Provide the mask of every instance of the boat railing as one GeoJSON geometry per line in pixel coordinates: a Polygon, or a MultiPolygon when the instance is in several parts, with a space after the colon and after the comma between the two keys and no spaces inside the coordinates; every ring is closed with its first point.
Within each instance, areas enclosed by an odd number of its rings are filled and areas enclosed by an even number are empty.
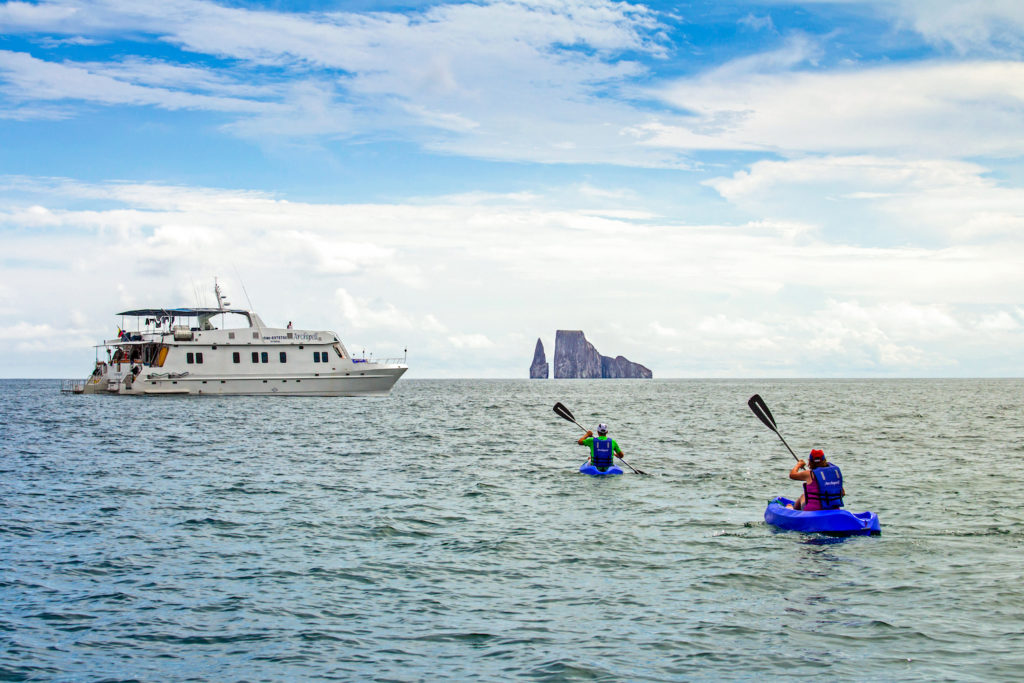
{"type": "Polygon", "coordinates": [[[352,363],[365,363],[372,364],[391,365],[404,364],[407,360],[404,358],[399,357],[391,358],[374,358],[371,356],[368,358],[353,358],[352,363]]]}
{"type": "Polygon", "coordinates": [[[61,379],[60,389],[62,393],[84,393],[86,382],[84,379],[61,379]]]}

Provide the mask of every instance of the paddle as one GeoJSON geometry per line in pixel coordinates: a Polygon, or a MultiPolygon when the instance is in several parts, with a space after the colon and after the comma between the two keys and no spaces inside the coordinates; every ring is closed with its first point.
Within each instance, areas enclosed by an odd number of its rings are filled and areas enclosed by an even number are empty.
{"type": "MultiPolygon", "coordinates": [[[[566,420],[574,423],[578,426],[585,432],[589,431],[576,420],[569,409],[559,402],[554,405],[553,410],[556,414],[566,420]]],[[[636,474],[647,475],[647,473],[633,467],[621,457],[615,456],[620,460],[636,474]]]]}
{"type": "Polygon", "coordinates": [[[774,419],[768,407],[759,395],[755,393],[748,401],[748,405],[752,412],[768,427],[777,434],[794,458],[799,462],[799,457],[794,453],[778,430],[774,419]]]}

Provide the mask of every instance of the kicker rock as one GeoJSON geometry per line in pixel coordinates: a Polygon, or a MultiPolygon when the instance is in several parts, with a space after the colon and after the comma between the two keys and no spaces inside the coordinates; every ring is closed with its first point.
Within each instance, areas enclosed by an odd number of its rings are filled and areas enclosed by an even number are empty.
{"type": "Polygon", "coordinates": [[[554,359],[554,376],[557,380],[561,378],[578,379],[613,378],[642,378],[649,379],[653,377],[652,371],[641,364],[631,362],[621,355],[614,358],[601,355],[592,344],[587,341],[583,332],[579,330],[557,330],[556,337],[554,359]]]}

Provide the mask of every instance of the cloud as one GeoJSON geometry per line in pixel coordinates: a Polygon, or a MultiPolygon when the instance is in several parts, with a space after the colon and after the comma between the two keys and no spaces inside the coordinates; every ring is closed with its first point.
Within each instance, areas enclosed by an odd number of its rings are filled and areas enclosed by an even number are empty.
{"type": "MultiPolygon", "coordinates": [[[[688,155],[709,150],[741,150],[792,155],[803,153],[912,155],[930,157],[1012,156],[1024,152],[1024,119],[1018,115],[1024,98],[1024,66],[1016,58],[1024,18],[1019,3],[906,0],[871,4],[873,11],[934,41],[988,58],[969,61],[932,60],[863,66],[846,62],[842,68],[820,68],[834,36],[791,32],[776,49],[740,57],[688,78],[654,82],[658,62],[673,55],[668,31],[675,18],[638,4],[573,0],[537,4],[512,0],[431,5],[411,12],[288,12],[227,6],[199,0],[145,0],[128,5],[112,1],[50,0],[35,4],[13,2],[0,7],[0,22],[11,35],[63,34],[86,50],[89,43],[133,35],[121,48],[139,52],[111,61],[51,61],[22,52],[0,52],[0,72],[10,104],[0,110],[0,117],[21,120],[71,116],[79,103],[213,112],[224,116],[223,131],[265,144],[277,138],[380,138],[412,140],[430,151],[493,159],[689,168],[688,155]],[[151,57],[146,43],[174,46],[178,52],[162,60],[151,57]],[[1000,50],[980,50],[979,45],[995,45],[1012,58],[992,59],[1000,50]]],[[[737,21],[754,31],[774,30],[770,16],[747,15],[737,21]]]]}
{"type": "Polygon", "coordinates": [[[358,299],[344,289],[340,288],[334,293],[342,314],[346,321],[354,327],[358,328],[373,327],[395,329],[412,329],[413,321],[391,304],[380,302],[375,304],[362,299],[358,299]]]}
{"type": "Polygon", "coordinates": [[[775,31],[775,25],[770,15],[761,16],[757,16],[751,13],[740,19],[738,23],[754,31],[761,31],[766,30],[771,31],[775,31]]]}
{"type": "Polygon", "coordinates": [[[1019,56],[1024,45],[1024,5],[1014,0],[901,0],[893,3],[878,3],[879,9],[895,19],[901,27],[913,30],[933,44],[950,47],[960,54],[976,52],[1007,54],[1019,56]]]}
{"type": "Polygon", "coordinates": [[[666,83],[649,92],[670,105],[691,112],[686,122],[651,122],[635,129],[646,145],[687,150],[729,149],[787,153],[877,153],[945,158],[983,155],[1010,156],[1024,153],[1024,119],[1018,115],[1024,101],[1024,64],[1015,61],[925,62],[826,70],[794,69],[815,53],[803,39],[786,50],[739,59],[698,75],[666,83]]]}
{"type": "Polygon", "coordinates": [[[55,350],[64,350],[91,346],[96,341],[87,335],[83,329],[67,327],[59,328],[49,324],[21,321],[16,323],[5,325],[0,325],[0,350],[5,348],[18,352],[28,352],[37,353],[55,350]]]}
{"type": "Polygon", "coordinates": [[[987,244],[996,239],[1008,239],[1015,243],[1024,232],[1024,196],[1018,187],[1007,186],[990,177],[986,168],[974,163],[943,160],[907,160],[869,156],[845,157],[831,156],[782,161],[759,161],[729,177],[711,179],[705,183],[719,192],[722,197],[752,213],[815,224],[845,235],[849,241],[856,232],[871,243],[954,244],[987,244]],[[889,236],[880,235],[878,227],[883,225],[889,236]]]}
{"type": "Polygon", "coordinates": [[[1022,329],[1022,324],[1007,311],[999,311],[995,313],[982,316],[977,325],[977,330],[985,332],[1016,332],[1022,329]]]}
{"type": "Polygon", "coordinates": [[[86,64],[55,63],[42,60],[23,53],[0,50],[0,73],[7,85],[5,89],[10,96],[20,100],[81,100],[110,105],[121,104],[140,106],[156,106],[167,109],[195,109],[226,112],[255,112],[272,110],[275,105],[245,99],[207,95],[166,88],[135,84],[125,78],[126,70],[86,64]]]}
{"type": "Polygon", "coordinates": [[[476,350],[492,348],[494,344],[486,335],[480,334],[464,334],[447,337],[454,347],[458,349],[471,349],[476,350]]]}
{"type": "MultiPolygon", "coordinates": [[[[131,34],[142,45],[151,40],[180,48],[182,60],[205,54],[202,68],[133,55],[114,62],[53,62],[8,50],[0,60],[0,69],[8,95],[24,102],[57,101],[204,110],[236,115],[224,130],[249,138],[378,135],[418,140],[431,149],[483,157],[553,161],[607,161],[669,165],[680,163],[678,155],[638,146],[620,132],[643,118],[633,106],[612,95],[620,86],[649,72],[638,58],[661,59],[667,52],[660,15],[641,5],[604,1],[561,0],[553,3],[506,1],[442,4],[411,12],[323,12],[291,13],[229,7],[196,0],[140,1],[129,6],[110,0],[88,3],[71,0],[55,0],[34,5],[10,3],[0,8],[0,21],[11,34],[48,32],[99,40],[131,34]]],[[[22,118],[37,109],[22,108],[22,118]]]]}
{"type": "MultiPolygon", "coordinates": [[[[197,304],[214,275],[229,276],[237,263],[240,278],[220,277],[236,305],[240,303],[242,282],[268,325],[294,321],[300,328],[337,329],[348,346],[395,355],[408,343],[423,374],[517,376],[527,366],[535,336],[554,329],[580,328],[612,350],[655,369],[658,376],[742,376],[767,372],[840,375],[975,371],[1021,344],[1019,291],[1024,287],[1024,248],[1012,234],[995,233],[975,244],[860,246],[834,237],[816,225],[781,219],[728,224],[685,224],[627,207],[642,199],[608,191],[625,203],[618,213],[574,204],[582,195],[556,187],[528,202],[492,194],[388,204],[342,204],[285,201],[265,193],[137,183],[84,183],[61,178],[0,177],[0,222],[7,258],[0,265],[4,283],[18,282],[18,297],[8,290],[0,327],[52,325],[74,313],[66,326],[79,329],[83,365],[91,358],[91,344],[109,334],[111,312],[132,306],[197,304]],[[590,254],[611,254],[607,262],[590,254]]],[[[785,200],[785,169],[755,167],[725,193],[737,203],[778,194],[785,200]]],[[[958,166],[944,169],[888,170],[919,190],[931,188],[926,178],[967,180],[976,169],[958,166]]],[[[852,171],[837,159],[791,171],[803,178],[852,171]]],[[[978,197],[994,188],[981,183],[978,197]]],[[[10,337],[0,347],[15,351],[10,337]]]]}

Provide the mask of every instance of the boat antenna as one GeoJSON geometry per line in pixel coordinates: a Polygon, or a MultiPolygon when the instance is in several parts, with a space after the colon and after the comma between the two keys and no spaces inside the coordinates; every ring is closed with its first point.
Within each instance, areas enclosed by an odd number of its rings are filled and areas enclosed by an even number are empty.
{"type": "Polygon", "coordinates": [[[225,325],[224,318],[226,311],[226,307],[231,305],[223,291],[220,287],[215,276],[215,294],[217,306],[222,317],[221,320],[222,328],[225,325]]]}
{"type": "Polygon", "coordinates": [[[232,266],[236,273],[236,275],[243,290],[243,293],[247,301],[250,311],[255,310],[245,288],[244,283],[240,275],[236,266],[233,263],[232,266]]]}

